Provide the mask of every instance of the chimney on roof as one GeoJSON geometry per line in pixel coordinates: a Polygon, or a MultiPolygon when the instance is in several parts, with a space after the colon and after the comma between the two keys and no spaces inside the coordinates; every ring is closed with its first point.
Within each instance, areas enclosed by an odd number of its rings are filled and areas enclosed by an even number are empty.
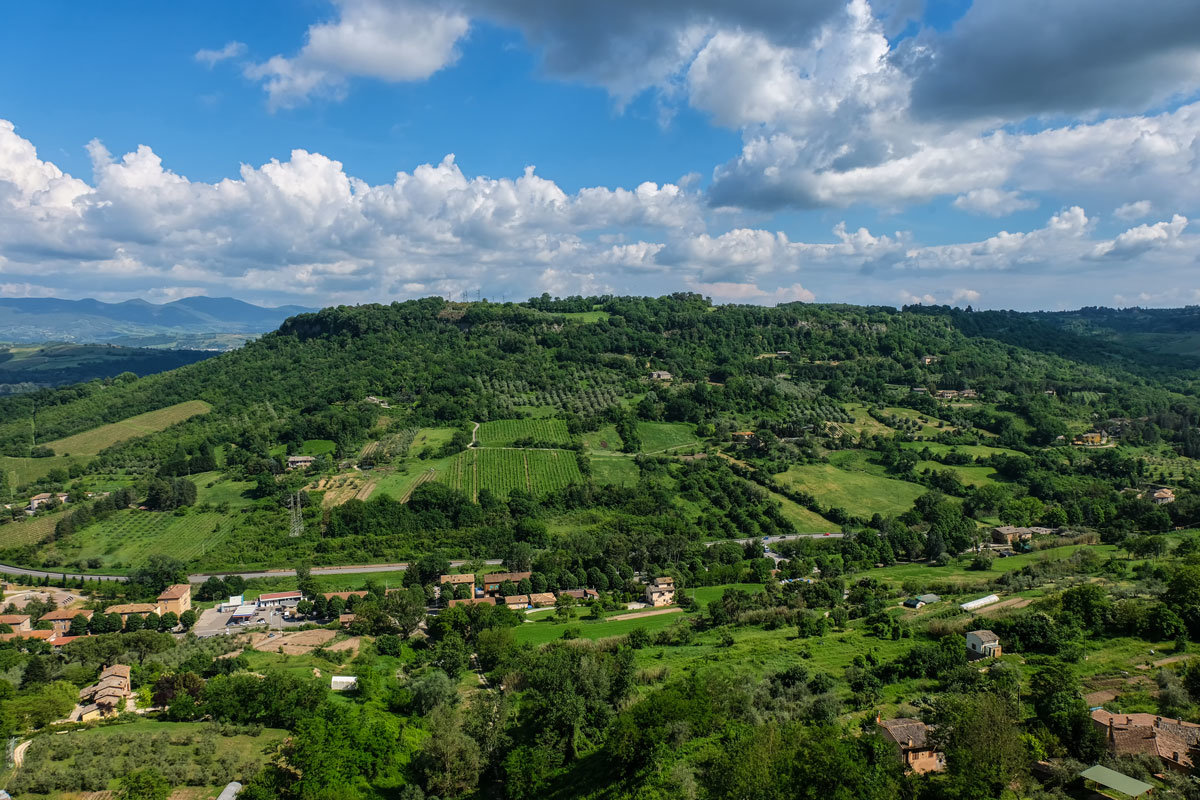
{"type": "Polygon", "coordinates": [[[1126,725],[1130,725],[1132,724],[1132,720],[1131,716],[1127,716],[1126,719],[1126,725]]]}
{"type": "Polygon", "coordinates": [[[913,738],[910,736],[907,740],[907,746],[911,748],[913,746],[914,742],[913,738]]]}
{"type": "Polygon", "coordinates": [[[881,723],[881,712],[877,711],[876,717],[875,721],[877,725],[881,723]]]}
{"type": "Polygon", "coordinates": [[[1108,728],[1109,740],[1114,741],[1115,740],[1114,725],[1114,719],[1110,716],[1108,728]]]}

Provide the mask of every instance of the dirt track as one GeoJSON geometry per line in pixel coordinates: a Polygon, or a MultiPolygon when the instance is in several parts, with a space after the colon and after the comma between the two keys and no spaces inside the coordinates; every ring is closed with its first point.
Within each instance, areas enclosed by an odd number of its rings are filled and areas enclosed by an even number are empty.
{"type": "Polygon", "coordinates": [[[681,613],[683,609],[678,607],[672,607],[668,608],[661,608],[650,611],[632,613],[614,616],[606,618],[605,621],[615,621],[635,619],[646,617],[677,613],[681,613]]]}

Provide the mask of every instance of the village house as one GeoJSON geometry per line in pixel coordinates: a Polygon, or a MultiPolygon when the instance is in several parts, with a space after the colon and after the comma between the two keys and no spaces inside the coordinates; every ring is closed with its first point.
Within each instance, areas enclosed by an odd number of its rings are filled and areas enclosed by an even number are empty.
{"type": "Polygon", "coordinates": [[[158,616],[161,614],[159,605],[152,603],[131,603],[111,606],[105,609],[105,614],[119,614],[124,625],[130,616],[135,614],[140,615],[151,615],[158,616]]]}
{"type": "Polygon", "coordinates": [[[940,399],[955,399],[959,396],[959,392],[955,390],[939,390],[936,392],[936,396],[940,399]]]}
{"type": "Polygon", "coordinates": [[[922,364],[927,366],[935,363],[939,360],[939,356],[927,356],[929,355],[921,357],[922,364]]]}
{"type": "Polygon", "coordinates": [[[673,578],[664,576],[657,578],[646,586],[645,593],[646,604],[656,607],[667,606],[674,603],[675,595],[675,584],[673,578]]]}
{"type": "Polygon", "coordinates": [[[343,627],[347,627],[354,622],[356,618],[356,614],[352,613],[341,613],[338,618],[339,624],[343,627]]]}
{"type": "Polygon", "coordinates": [[[448,596],[453,597],[459,585],[465,585],[469,587],[469,596],[475,596],[475,578],[474,574],[449,574],[447,575],[441,575],[439,579],[439,586],[437,587],[438,597],[441,597],[442,587],[448,586],[448,596]]]}
{"type": "Polygon", "coordinates": [[[0,624],[10,625],[13,632],[31,631],[32,627],[31,619],[30,615],[13,614],[0,615],[0,624]]]}
{"type": "Polygon", "coordinates": [[[554,594],[549,592],[533,593],[529,595],[529,604],[536,608],[554,606],[556,599],[554,594]]]}
{"type": "Polygon", "coordinates": [[[903,605],[908,608],[919,609],[929,604],[933,603],[940,602],[941,598],[935,594],[925,594],[910,598],[904,601],[903,605]]]}
{"type": "Polygon", "coordinates": [[[731,433],[731,439],[733,443],[752,443],[756,437],[754,431],[739,431],[731,433]]]}
{"type": "Polygon", "coordinates": [[[15,631],[11,633],[0,634],[0,641],[8,641],[20,639],[25,639],[45,641],[51,643],[62,635],[58,631],[52,630],[26,630],[24,631],[15,631]]]}
{"type": "Polygon", "coordinates": [[[1105,734],[1107,747],[1115,755],[1129,755],[1144,754],[1156,757],[1170,770],[1185,773],[1190,772],[1195,758],[1200,758],[1200,725],[1147,713],[1116,714],[1099,707],[1092,712],[1093,724],[1105,734]]]}
{"type": "Polygon", "coordinates": [[[657,370],[650,373],[650,379],[659,381],[668,382],[672,381],[672,375],[669,371],[657,370]]]}
{"type": "Polygon", "coordinates": [[[966,638],[968,659],[997,658],[1001,656],[1002,650],[997,634],[989,630],[983,629],[966,633],[966,638]]]}
{"type": "Polygon", "coordinates": [[[532,572],[523,572],[497,573],[485,575],[482,580],[482,585],[484,593],[488,595],[495,595],[499,593],[501,585],[506,581],[509,581],[516,585],[522,580],[531,578],[532,572]]]}
{"type": "Polygon", "coordinates": [[[184,612],[191,609],[191,589],[190,584],[176,584],[168,587],[158,596],[157,600],[160,607],[159,615],[171,612],[180,615],[184,612]]]}
{"type": "Polygon", "coordinates": [[[367,396],[365,399],[367,402],[378,405],[382,408],[390,408],[389,402],[381,398],[374,396],[367,396]]]}
{"type": "Polygon", "coordinates": [[[1108,443],[1108,435],[1103,432],[1087,432],[1076,438],[1073,443],[1077,445],[1094,446],[1100,446],[1108,443]]]}
{"type": "Polygon", "coordinates": [[[958,393],[961,399],[974,399],[978,398],[978,394],[977,390],[973,389],[965,389],[958,393]]]}
{"type": "Polygon", "coordinates": [[[354,591],[349,591],[331,592],[323,593],[323,597],[328,601],[337,598],[341,599],[343,602],[347,601],[350,597],[365,598],[368,593],[366,590],[358,590],[354,591]]]}
{"type": "Polygon", "coordinates": [[[291,470],[299,468],[307,468],[316,463],[316,458],[312,456],[302,455],[295,455],[287,457],[287,469],[291,470]]]}
{"type": "Polygon", "coordinates": [[[1169,488],[1162,488],[1155,491],[1152,496],[1152,502],[1156,505],[1165,505],[1174,502],[1176,500],[1173,490],[1169,488]]]}
{"type": "Polygon", "coordinates": [[[106,668],[101,672],[97,683],[84,688],[79,693],[79,708],[75,716],[76,721],[85,722],[107,716],[118,711],[123,700],[127,702],[133,695],[131,684],[131,671],[128,665],[115,664],[106,668]]]}
{"type": "Polygon", "coordinates": [[[518,609],[527,607],[530,603],[530,599],[529,595],[515,595],[504,598],[505,605],[510,608],[518,609]]]}
{"type": "Polygon", "coordinates": [[[295,607],[303,597],[302,591],[297,590],[262,594],[257,601],[257,607],[261,609],[264,608],[295,607]]]}
{"type": "Polygon", "coordinates": [[[900,759],[907,769],[920,774],[943,771],[946,766],[945,755],[934,749],[928,740],[931,728],[919,720],[908,718],[901,718],[883,721],[877,716],[877,724],[883,737],[897,747],[900,759]]]}
{"type": "Polygon", "coordinates": [[[31,497],[28,507],[28,512],[33,512],[56,496],[60,503],[68,503],[68,494],[64,493],[40,493],[31,497]]]}
{"type": "Polygon", "coordinates": [[[62,633],[66,633],[70,628],[73,621],[76,616],[83,616],[86,620],[90,621],[94,614],[93,610],[79,608],[75,609],[65,608],[51,611],[43,615],[40,619],[49,622],[53,625],[53,629],[62,633]]]}
{"type": "Polygon", "coordinates": [[[581,601],[595,600],[599,598],[599,592],[594,589],[576,589],[572,590],[561,590],[557,592],[557,596],[568,596],[581,601]]]}
{"type": "Polygon", "coordinates": [[[477,597],[458,599],[450,599],[447,603],[447,607],[453,607],[461,605],[473,605],[477,604],[484,605],[496,605],[497,601],[495,597],[477,597]]]}

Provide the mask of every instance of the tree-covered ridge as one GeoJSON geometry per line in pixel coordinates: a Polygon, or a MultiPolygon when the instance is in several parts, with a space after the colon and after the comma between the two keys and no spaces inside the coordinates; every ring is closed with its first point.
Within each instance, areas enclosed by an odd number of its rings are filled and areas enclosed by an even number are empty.
{"type": "MultiPolygon", "coordinates": [[[[1005,391],[1023,395],[1044,389],[1122,393],[1119,410],[1132,417],[1169,409],[1180,400],[1116,363],[1083,364],[963,332],[961,318],[921,310],[794,304],[779,307],[713,306],[695,294],[657,298],[593,298],[583,302],[534,302],[530,304],[454,304],[435,298],[393,304],[330,308],[290,318],[279,330],[233,353],[127,385],[96,382],[0,400],[0,454],[27,455],[32,445],[183,400],[206,399],[220,412],[238,414],[268,402],[278,415],[316,414],[331,404],[357,401],[369,394],[385,395],[411,407],[417,420],[436,421],[495,419],[512,399],[480,386],[478,379],[501,381],[519,377],[531,390],[578,389],[580,375],[598,386],[643,379],[649,369],[666,369],[683,382],[696,382],[699,400],[725,395],[731,404],[768,386],[764,402],[771,403],[770,385],[778,365],[757,355],[785,350],[792,354],[794,378],[812,381],[836,380],[873,393],[884,384],[1005,391]],[[582,322],[563,315],[582,303],[606,312],[605,319],[582,322]],[[933,365],[921,362],[929,354],[939,358],[933,365]],[[706,382],[726,385],[704,389],[706,382]]],[[[1191,393],[1190,376],[1174,381],[1174,390],[1191,393]]]]}

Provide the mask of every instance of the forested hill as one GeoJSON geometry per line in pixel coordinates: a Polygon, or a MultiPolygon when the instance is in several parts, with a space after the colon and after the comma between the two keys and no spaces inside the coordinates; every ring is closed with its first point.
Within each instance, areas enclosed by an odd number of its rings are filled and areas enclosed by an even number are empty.
{"type": "MultiPolygon", "coordinates": [[[[1097,413],[1138,417],[1170,411],[1191,413],[1196,372],[1176,367],[1167,378],[1173,392],[1131,367],[1127,359],[1096,354],[1064,332],[1070,346],[1057,347],[1077,360],[984,336],[996,327],[992,314],[797,304],[776,307],[714,306],[698,295],[680,294],[658,298],[540,299],[526,304],[450,303],[436,297],[386,305],[330,308],[289,318],[279,330],[235,352],[123,385],[99,381],[0,400],[0,454],[23,455],[35,444],[178,402],[202,398],[221,412],[240,414],[269,405],[272,418],[345,418],[331,409],[378,394],[410,409],[414,423],[493,419],[509,415],[529,392],[558,393],[575,413],[586,414],[579,387],[645,381],[650,370],[666,370],[674,376],[672,415],[698,420],[717,407],[769,413],[814,387],[831,394],[878,395],[886,386],[972,389],[1008,393],[1017,411],[1048,390],[1088,397],[1101,393],[1108,405],[1097,413]],[[771,353],[789,352],[788,380],[775,377],[783,371],[771,353]]],[[[1048,350],[1031,335],[1029,345],[1048,350]]]]}

